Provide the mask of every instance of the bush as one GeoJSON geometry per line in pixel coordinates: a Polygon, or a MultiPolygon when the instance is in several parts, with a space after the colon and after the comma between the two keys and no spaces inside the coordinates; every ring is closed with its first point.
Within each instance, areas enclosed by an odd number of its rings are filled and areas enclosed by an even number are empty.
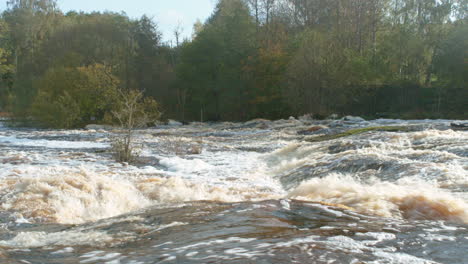
{"type": "Polygon", "coordinates": [[[100,64],[96,64],[88,67],[68,68],[63,67],[49,70],[38,82],[38,94],[35,99],[33,104],[31,113],[34,119],[38,121],[44,126],[58,128],[73,128],[82,127],[92,122],[98,122],[103,120],[106,113],[111,111],[118,95],[118,87],[119,81],[116,77],[112,75],[109,68],[100,64]]]}
{"type": "Polygon", "coordinates": [[[142,92],[135,90],[128,91],[119,91],[118,102],[117,100],[116,110],[112,111],[112,117],[110,117],[114,123],[118,123],[120,128],[117,132],[117,136],[112,139],[111,147],[117,161],[122,162],[133,162],[138,155],[139,150],[138,146],[134,141],[134,133],[136,129],[145,127],[149,124],[153,123],[158,119],[160,115],[157,102],[153,99],[148,97],[144,98],[142,92]]]}

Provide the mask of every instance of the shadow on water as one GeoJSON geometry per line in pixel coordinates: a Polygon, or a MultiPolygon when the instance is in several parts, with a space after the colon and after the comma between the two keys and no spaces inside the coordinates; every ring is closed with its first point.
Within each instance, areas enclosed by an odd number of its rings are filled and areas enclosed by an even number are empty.
{"type": "Polygon", "coordinates": [[[400,220],[365,216],[338,207],[292,200],[253,202],[228,204],[209,202],[199,202],[183,204],[179,207],[161,208],[151,208],[136,214],[122,216],[82,225],[47,225],[37,226],[25,224],[18,226],[10,226],[1,233],[2,241],[0,259],[4,263],[28,263],[19,261],[24,260],[30,263],[210,263],[408,263],[432,263],[424,260],[429,259],[443,263],[464,263],[468,246],[466,225],[451,225],[438,222],[415,221],[409,222],[400,220]],[[27,247],[10,249],[19,233],[30,234],[22,239],[40,239],[27,247]],[[86,238],[76,240],[77,233],[86,238]],[[44,232],[44,236],[37,236],[38,232],[44,232]]]}

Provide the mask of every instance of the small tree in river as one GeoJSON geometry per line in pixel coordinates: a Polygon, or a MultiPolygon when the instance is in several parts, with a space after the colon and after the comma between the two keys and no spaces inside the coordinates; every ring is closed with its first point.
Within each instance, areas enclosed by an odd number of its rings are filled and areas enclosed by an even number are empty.
{"type": "Polygon", "coordinates": [[[113,119],[118,122],[120,129],[117,136],[113,139],[112,146],[112,150],[114,153],[116,160],[120,162],[129,162],[134,160],[138,155],[138,148],[134,141],[134,134],[136,129],[145,127],[149,124],[153,123],[158,119],[160,115],[157,102],[152,98],[148,97],[144,97],[142,92],[135,90],[131,90],[127,91],[120,91],[118,104],[117,105],[116,110],[112,111],[113,119]]]}

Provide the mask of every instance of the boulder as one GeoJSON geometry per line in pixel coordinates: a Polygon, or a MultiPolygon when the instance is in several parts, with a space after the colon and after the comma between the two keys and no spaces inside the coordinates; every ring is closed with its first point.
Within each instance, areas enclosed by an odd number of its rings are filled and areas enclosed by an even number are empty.
{"type": "Polygon", "coordinates": [[[339,118],[338,114],[332,114],[328,117],[326,118],[329,120],[335,120],[339,118]]]}
{"type": "Polygon", "coordinates": [[[468,130],[468,122],[455,122],[451,123],[451,128],[455,130],[468,130]]]}
{"type": "Polygon", "coordinates": [[[306,114],[297,118],[300,120],[303,121],[312,121],[313,119],[313,115],[311,114],[306,114]]]}
{"type": "Polygon", "coordinates": [[[308,135],[320,133],[325,129],[329,128],[325,126],[313,126],[303,130],[299,131],[298,134],[303,135],[308,135]]]}
{"type": "Polygon", "coordinates": [[[262,119],[255,119],[246,122],[243,124],[237,127],[238,128],[253,128],[266,129],[270,127],[271,123],[271,121],[270,120],[262,119]]]}
{"type": "Polygon", "coordinates": [[[362,122],[366,121],[366,120],[360,117],[352,116],[346,116],[342,119],[345,121],[354,122],[362,122]]]}
{"type": "Polygon", "coordinates": [[[306,131],[311,132],[315,132],[326,128],[328,127],[322,126],[311,126],[313,127],[308,127],[310,128],[306,129],[306,131]]]}
{"type": "Polygon", "coordinates": [[[90,124],[85,127],[86,130],[109,130],[113,129],[113,127],[108,125],[107,125],[90,124]]]}
{"type": "Polygon", "coordinates": [[[194,126],[203,126],[206,124],[202,122],[190,122],[189,125],[194,126]]]}
{"type": "Polygon", "coordinates": [[[154,122],[154,126],[156,127],[165,125],[165,123],[161,121],[158,120],[154,122]]]}
{"type": "Polygon", "coordinates": [[[167,123],[167,125],[172,126],[181,126],[184,124],[182,123],[181,122],[169,119],[167,123]]]}
{"type": "Polygon", "coordinates": [[[344,122],[341,120],[336,120],[332,121],[329,125],[329,127],[333,128],[342,127],[344,126],[344,122]]]}

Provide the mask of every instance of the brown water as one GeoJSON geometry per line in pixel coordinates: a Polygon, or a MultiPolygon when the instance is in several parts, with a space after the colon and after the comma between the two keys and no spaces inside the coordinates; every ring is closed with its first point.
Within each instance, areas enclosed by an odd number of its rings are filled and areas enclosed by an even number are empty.
{"type": "Polygon", "coordinates": [[[307,137],[296,133],[318,123],[313,121],[285,120],[272,122],[262,121],[246,123],[195,124],[178,128],[162,127],[138,131],[138,140],[143,145],[140,163],[134,165],[116,164],[105,150],[108,145],[108,131],[84,131],[16,130],[0,128],[0,263],[466,263],[468,248],[468,132],[450,130],[449,121],[415,121],[381,120],[362,123],[320,122],[331,127],[329,133],[356,127],[390,124],[415,126],[415,133],[371,132],[325,142],[307,143],[307,137]]]}

